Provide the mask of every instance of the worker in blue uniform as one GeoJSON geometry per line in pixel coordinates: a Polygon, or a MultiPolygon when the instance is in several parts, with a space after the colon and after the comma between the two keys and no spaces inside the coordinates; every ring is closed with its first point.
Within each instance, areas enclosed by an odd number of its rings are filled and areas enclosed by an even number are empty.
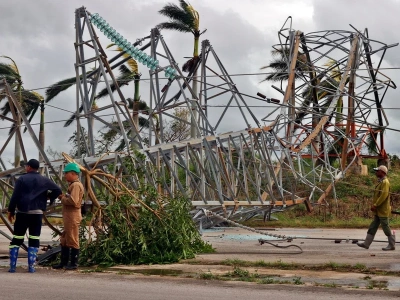
{"type": "Polygon", "coordinates": [[[10,267],[9,272],[13,274],[16,270],[19,248],[23,244],[25,232],[29,229],[28,250],[28,272],[33,273],[36,271],[34,265],[36,261],[38,249],[40,244],[40,238],[43,213],[46,209],[47,201],[49,198],[51,204],[62,192],[59,186],[55,184],[52,180],[41,175],[38,171],[40,165],[39,161],[35,159],[31,159],[24,165],[27,173],[21,176],[16,180],[13,193],[8,208],[8,219],[12,224],[15,218],[14,229],[14,235],[9,247],[10,263],[10,267]]]}

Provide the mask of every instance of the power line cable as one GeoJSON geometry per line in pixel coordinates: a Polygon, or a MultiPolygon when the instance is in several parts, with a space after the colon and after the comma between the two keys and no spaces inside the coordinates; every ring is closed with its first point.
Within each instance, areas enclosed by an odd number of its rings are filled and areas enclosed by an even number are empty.
{"type": "MultiPolygon", "coordinates": [[[[230,77],[257,76],[260,75],[269,75],[276,74],[276,72],[257,72],[255,73],[239,73],[229,74],[230,77]]],[[[71,85],[69,84],[60,84],[58,85],[53,85],[49,86],[27,89],[24,91],[33,91],[47,89],[53,87],[62,87],[71,85]]],[[[379,68],[379,70],[400,70],[400,67],[389,67],[387,68],[379,68]]],[[[371,70],[376,71],[376,69],[372,68],[367,68],[365,69],[350,69],[348,70],[363,71],[367,71],[371,70]]],[[[205,76],[198,76],[196,77],[201,77],[212,78],[219,77],[222,75],[207,75],[205,76]]],[[[140,78],[140,81],[149,81],[152,79],[150,78],[140,78]]],[[[134,80],[132,80],[118,80],[118,82],[130,82],[134,80]]],[[[159,79],[164,80],[168,80],[168,78],[166,77],[159,77],[159,79]]],[[[314,71],[312,71],[302,71],[302,73],[310,73],[314,71]]],[[[108,80],[109,84],[110,83],[114,82],[112,80],[108,80]]],[[[104,80],[99,80],[99,82],[107,82],[104,80]]],[[[175,78],[179,78],[178,76],[175,78]]]]}

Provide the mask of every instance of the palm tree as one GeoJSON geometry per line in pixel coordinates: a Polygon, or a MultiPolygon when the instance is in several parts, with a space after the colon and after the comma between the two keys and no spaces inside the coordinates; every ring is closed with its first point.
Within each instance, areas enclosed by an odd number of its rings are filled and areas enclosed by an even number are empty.
{"type": "MultiPolygon", "coordinates": [[[[167,22],[163,22],[157,25],[158,28],[163,29],[173,30],[181,32],[190,33],[194,34],[194,42],[193,57],[184,64],[182,69],[183,71],[192,73],[192,88],[194,96],[196,98],[198,93],[197,70],[200,61],[199,54],[199,38],[202,33],[200,31],[200,20],[198,12],[189,4],[183,0],[179,0],[180,6],[170,3],[164,6],[159,12],[162,15],[171,19],[167,22]]],[[[194,116],[191,120],[191,136],[192,138],[196,137],[195,124],[197,118],[196,115],[196,107],[194,103],[193,112],[194,116]]]]}
{"type": "MultiPolygon", "coordinates": [[[[327,68],[326,72],[321,73],[317,78],[316,85],[313,87],[316,89],[317,97],[318,102],[324,102],[323,104],[319,105],[322,109],[322,115],[329,106],[335,95],[340,82],[342,79],[342,74],[339,67],[339,62],[335,60],[331,59],[323,65],[327,68]],[[323,81],[322,78],[326,78],[323,81]]],[[[306,109],[312,101],[312,86],[307,86],[302,92],[302,96],[304,100],[301,106],[300,112],[297,116],[296,123],[300,123],[306,114],[306,109]]],[[[336,109],[336,116],[335,125],[341,128],[343,127],[342,120],[343,122],[343,98],[344,97],[340,96],[337,102],[336,109]]]]}
{"type": "MultiPolygon", "coordinates": [[[[304,100],[294,121],[299,124],[307,114],[307,109],[312,102],[312,88],[316,89],[318,102],[323,103],[319,105],[323,112],[330,104],[342,78],[340,69],[339,68],[340,63],[334,60],[330,60],[323,65],[328,68],[326,71],[318,75],[313,86],[307,85],[303,90],[301,94],[304,100]]],[[[268,81],[279,81],[282,83],[287,80],[289,76],[288,69],[287,58],[289,54],[289,48],[285,48],[281,49],[275,49],[271,51],[274,60],[268,65],[260,68],[264,69],[270,68],[274,71],[267,75],[261,82],[268,81]]],[[[295,78],[306,77],[311,70],[307,63],[305,54],[299,52],[296,64],[296,71],[295,78]]],[[[338,99],[336,110],[337,113],[335,123],[337,126],[341,126],[343,109],[343,99],[342,96],[338,99]]]]}
{"type": "MultiPolygon", "coordinates": [[[[140,101],[140,80],[141,74],[139,73],[137,61],[131,57],[128,53],[124,53],[123,57],[129,59],[126,61],[127,65],[124,64],[119,67],[120,74],[116,79],[119,86],[128,85],[133,79],[134,83],[134,95],[133,102],[131,98],[127,99],[129,107],[132,109],[132,117],[134,124],[137,129],[139,128],[139,111],[147,108],[147,104],[140,101]]],[[[101,90],[96,97],[98,99],[104,96],[109,95],[107,89],[101,90]]],[[[117,46],[115,51],[121,52],[125,51],[123,49],[117,46]]],[[[135,139],[136,134],[133,130],[131,133],[132,139],[135,139]]],[[[116,88],[114,84],[111,85],[111,89],[113,92],[116,88]]],[[[116,46],[115,44],[111,44],[106,47],[108,48],[116,46]]],[[[141,124],[147,124],[142,119],[141,124]]]]}
{"type": "MultiPolygon", "coordinates": [[[[132,117],[136,128],[140,128],[142,126],[148,127],[150,125],[145,118],[139,116],[139,111],[148,111],[149,109],[146,102],[140,100],[140,77],[141,75],[138,70],[138,63],[126,53],[122,55],[128,59],[125,64],[120,65],[118,69],[119,73],[116,79],[116,84],[112,83],[110,86],[111,91],[114,92],[117,90],[117,84],[119,88],[125,85],[129,85],[130,82],[134,81],[134,96],[133,101],[131,98],[127,98],[128,108],[132,109],[132,117]]],[[[76,76],[59,81],[52,85],[45,91],[46,97],[46,103],[52,100],[59,94],[76,84],[76,76]]],[[[103,88],[96,96],[91,109],[96,111],[97,107],[96,101],[109,95],[107,88],[103,88]]],[[[76,118],[75,113],[65,122],[64,127],[67,127],[73,123],[76,118]]],[[[136,135],[134,131],[129,131],[133,139],[136,135]]],[[[110,133],[106,136],[113,136],[113,130],[109,129],[110,133]]],[[[83,104],[79,108],[79,112],[83,112],[83,104]]],[[[126,143],[122,143],[118,148],[124,147],[126,143]]],[[[117,46],[116,51],[124,51],[117,46]]],[[[116,44],[111,44],[106,47],[108,48],[112,47],[116,44]]],[[[125,127],[129,124],[125,121],[124,125],[125,127]]]]}
{"type": "MultiPolygon", "coordinates": [[[[96,153],[103,153],[109,151],[121,151],[127,147],[125,141],[119,133],[112,128],[107,127],[109,126],[105,126],[101,129],[108,129],[105,131],[99,131],[100,137],[99,135],[99,140],[96,141],[96,153]],[[114,144],[119,141],[118,147],[113,147],[114,144]]],[[[143,128],[148,128],[150,125],[148,120],[142,117],[140,117],[138,121],[138,126],[143,128]]],[[[132,130],[128,121],[126,120],[122,122],[122,123],[128,135],[133,135],[132,130]]],[[[158,118],[156,118],[156,128],[159,128],[158,118]]],[[[119,127],[117,122],[111,122],[115,127],[119,127]]],[[[156,143],[160,143],[159,142],[156,135],[156,143]]],[[[75,137],[71,137],[70,140],[75,139],[75,137]]]]}
{"type": "MultiPolygon", "coordinates": [[[[288,80],[289,76],[288,67],[288,58],[290,54],[290,50],[288,47],[284,47],[280,49],[274,49],[270,52],[273,58],[269,65],[264,66],[260,68],[261,70],[266,69],[273,69],[261,82],[268,81],[276,82],[278,81],[282,82],[288,80]]],[[[295,68],[297,72],[295,74],[295,79],[299,78],[301,73],[301,77],[304,74],[308,74],[309,68],[306,63],[306,59],[305,54],[299,51],[298,54],[295,68]]]]}
{"type": "MultiPolygon", "coordinates": [[[[315,90],[317,97],[318,105],[316,102],[313,107],[313,124],[318,122],[319,115],[324,113],[334,98],[338,86],[342,78],[340,69],[339,68],[340,63],[334,60],[330,60],[324,65],[328,69],[317,76],[316,77],[313,85],[307,85],[302,91],[301,95],[304,100],[301,105],[296,116],[295,121],[299,125],[308,113],[308,108],[313,101],[313,89],[315,90]]],[[[270,64],[261,68],[262,69],[270,68],[274,70],[261,82],[268,81],[280,81],[282,90],[282,83],[287,80],[289,75],[288,68],[287,58],[289,55],[290,49],[286,47],[286,48],[272,50],[272,54],[274,59],[270,64]]],[[[302,77],[305,78],[313,71],[307,62],[306,55],[299,51],[298,57],[296,63],[296,70],[295,79],[302,77]]],[[[335,125],[341,127],[342,127],[343,100],[341,96],[338,100],[336,106],[336,116],[335,125]]],[[[340,143],[335,143],[332,149],[327,150],[330,152],[340,151],[341,149],[340,143]]],[[[316,146],[324,148],[323,144],[316,146]]],[[[333,113],[330,117],[330,120],[333,116],[333,113]]]]}
{"type": "MultiPolygon", "coordinates": [[[[11,57],[5,56],[0,56],[11,61],[11,63],[0,63],[0,78],[5,79],[10,86],[13,92],[17,95],[17,99],[30,123],[44,99],[40,94],[33,91],[26,90],[24,89],[22,79],[16,63],[11,57]]],[[[14,157],[14,167],[20,166],[21,146],[18,137],[18,133],[16,131],[14,157]]],[[[11,108],[9,103],[7,100],[4,105],[0,109],[2,115],[5,116],[11,113],[11,108]]],[[[16,123],[14,123],[10,131],[10,133],[16,130],[20,132],[21,118],[16,110],[17,118],[16,123]]],[[[43,133],[44,119],[41,118],[41,133],[38,135],[43,137],[39,140],[42,142],[42,147],[44,147],[44,137],[43,133]]],[[[4,90],[0,92],[0,102],[7,99],[7,95],[4,90]]]]}
{"type": "Polygon", "coordinates": [[[367,136],[365,143],[366,146],[369,154],[372,155],[381,155],[381,149],[378,148],[378,135],[379,133],[383,134],[385,132],[385,128],[381,128],[378,126],[373,126],[370,128],[370,132],[367,136]]]}

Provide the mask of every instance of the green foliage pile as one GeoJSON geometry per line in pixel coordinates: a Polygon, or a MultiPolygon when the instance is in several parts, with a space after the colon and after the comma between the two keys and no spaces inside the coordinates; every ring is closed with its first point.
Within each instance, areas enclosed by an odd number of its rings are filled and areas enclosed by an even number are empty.
{"type": "Polygon", "coordinates": [[[184,259],[194,258],[196,253],[213,252],[212,246],[203,242],[190,214],[190,201],[182,197],[168,198],[162,198],[152,186],[142,190],[137,193],[142,196],[142,200],[151,210],[143,206],[138,206],[136,201],[127,195],[122,196],[117,201],[111,202],[101,210],[104,229],[97,233],[96,239],[89,239],[87,226],[81,226],[81,254],[80,259],[82,265],[103,265],[107,266],[119,264],[151,264],[172,263],[184,259]]]}

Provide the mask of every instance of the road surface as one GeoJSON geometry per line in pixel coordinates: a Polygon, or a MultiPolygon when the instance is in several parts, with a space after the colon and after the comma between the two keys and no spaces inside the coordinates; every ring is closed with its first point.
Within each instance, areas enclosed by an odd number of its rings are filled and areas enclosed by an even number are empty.
{"type": "Polygon", "coordinates": [[[315,287],[304,287],[289,285],[265,285],[242,282],[226,282],[153,276],[127,275],[96,273],[81,274],[77,272],[55,271],[47,269],[39,269],[37,273],[31,274],[20,268],[19,273],[9,274],[6,268],[0,268],[0,275],[1,286],[0,293],[0,299],[5,300],[35,299],[48,300],[79,300],[92,300],[144,299],[159,300],[169,299],[180,300],[193,300],[216,299],[220,300],[249,299],[291,299],[302,300],[317,299],[321,300],[330,299],[356,299],[371,300],[392,299],[400,296],[400,292],[387,291],[346,289],[315,287]]]}

